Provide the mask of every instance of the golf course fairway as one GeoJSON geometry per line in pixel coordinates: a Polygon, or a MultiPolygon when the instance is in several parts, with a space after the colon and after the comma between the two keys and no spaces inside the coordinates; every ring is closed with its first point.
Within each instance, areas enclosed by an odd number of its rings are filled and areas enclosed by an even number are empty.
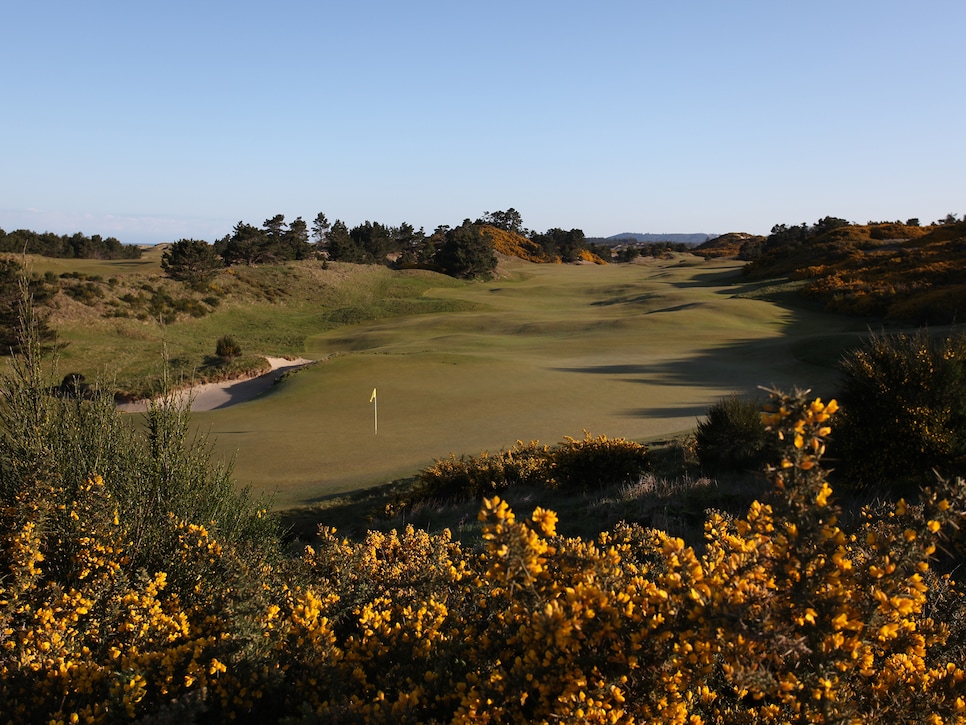
{"type": "Polygon", "coordinates": [[[832,395],[838,353],[866,330],[860,321],[781,305],[749,296],[756,286],[742,277],[740,261],[707,261],[688,255],[636,264],[596,266],[513,264],[501,279],[427,291],[427,295],[461,299],[476,304],[473,311],[409,316],[332,330],[307,338],[304,355],[319,362],[291,375],[265,395],[238,405],[192,415],[196,426],[212,436],[216,456],[235,457],[235,480],[271,494],[278,509],[307,504],[332,494],[358,489],[410,475],[444,456],[510,447],[518,440],[557,443],[566,436],[603,435],[644,441],[691,430],[712,402],[733,392],[752,393],[760,386],[811,388],[816,395],[832,395]]]}

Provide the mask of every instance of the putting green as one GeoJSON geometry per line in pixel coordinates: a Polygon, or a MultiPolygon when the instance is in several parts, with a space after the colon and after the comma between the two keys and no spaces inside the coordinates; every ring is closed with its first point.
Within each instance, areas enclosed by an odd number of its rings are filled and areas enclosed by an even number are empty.
{"type": "Polygon", "coordinates": [[[828,397],[832,390],[836,352],[865,330],[855,320],[782,307],[774,303],[737,296],[751,287],[740,274],[741,263],[684,257],[631,265],[514,265],[508,278],[427,292],[429,296],[461,299],[477,304],[475,311],[412,316],[338,329],[308,338],[304,355],[322,361],[291,376],[261,398],[229,408],[193,415],[197,425],[213,434],[217,454],[236,457],[236,479],[275,494],[277,507],[288,507],[411,474],[450,453],[471,453],[511,446],[518,439],[551,443],[588,433],[645,440],[691,429],[713,401],[734,391],[753,392],[760,385],[808,387],[828,397]],[[372,387],[378,388],[377,404],[369,403],[372,387]],[[808,353],[827,349],[828,357],[808,353]]]}

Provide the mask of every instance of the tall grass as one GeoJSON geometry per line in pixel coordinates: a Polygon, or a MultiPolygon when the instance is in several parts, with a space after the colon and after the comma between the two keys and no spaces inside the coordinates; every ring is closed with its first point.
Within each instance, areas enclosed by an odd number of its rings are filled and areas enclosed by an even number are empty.
{"type": "Polygon", "coordinates": [[[132,537],[132,557],[146,566],[163,564],[166,553],[166,517],[173,516],[175,520],[203,522],[227,541],[261,549],[275,540],[274,520],[266,514],[272,503],[246,487],[236,488],[230,463],[213,460],[211,440],[191,428],[189,410],[173,396],[165,396],[149,407],[144,427],[131,426],[117,411],[112,391],[96,383],[82,392],[56,386],[54,369],[42,351],[34,327],[28,323],[34,317],[29,299],[24,299],[22,354],[12,359],[12,368],[0,386],[0,432],[3,442],[0,458],[0,485],[7,500],[14,501],[39,479],[45,485],[71,492],[95,477],[103,479],[132,537]]]}

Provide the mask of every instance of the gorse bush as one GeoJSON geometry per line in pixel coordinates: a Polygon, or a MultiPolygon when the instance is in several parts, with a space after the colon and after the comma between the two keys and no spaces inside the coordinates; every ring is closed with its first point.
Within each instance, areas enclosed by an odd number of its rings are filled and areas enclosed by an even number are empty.
{"type": "Polygon", "coordinates": [[[548,483],[551,487],[568,490],[590,490],[612,484],[623,484],[638,480],[650,467],[647,448],[642,444],[622,438],[610,439],[605,435],[593,436],[585,431],[584,439],[578,440],[567,436],[551,453],[549,470],[550,476],[548,483]]]}
{"type": "MultiPolygon", "coordinates": [[[[556,513],[538,507],[523,521],[497,496],[484,499],[480,546],[465,548],[444,532],[373,533],[354,544],[327,528],[301,556],[282,560],[263,530],[263,511],[221,489],[222,476],[193,461],[169,409],[160,409],[153,445],[135,449],[128,438],[108,449],[106,411],[98,431],[82,437],[58,400],[30,384],[37,369],[27,364],[21,377],[5,383],[0,521],[0,722],[26,722],[551,723],[966,723],[966,609],[960,584],[931,568],[943,531],[966,527],[966,486],[941,482],[914,507],[904,501],[864,511],[853,525],[843,525],[821,462],[837,403],[775,394],[764,422],[782,446],[768,471],[773,493],[738,517],[709,512],[702,552],[662,532],[624,524],[591,540],[558,536],[556,513]]],[[[590,459],[609,445],[589,439],[590,459]]]]}
{"type": "Polygon", "coordinates": [[[820,461],[835,404],[792,397],[776,399],[767,423],[785,443],[780,462],[769,472],[775,489],[771,502],[753,504],[744,517],[709,516],[703,554],[662,533],[624,525],[591,541],[557,536],[555,513],[538,508],[523,522],[496,496],[483,504],[483,550],[465,549],[445,533],[373,533],[357,545],[323,529],[318,545],[287,565],[264,563],[256,568],[204,526],[166,518],[173,542],[166,568],[130,568],[131,539],[106,484],[96,477],[69,487],[37,484],[3,507],[0,685],[6,716],[11,721],[124,722],[150,715],[171,720],[412,723],[646,722],[650,723],[829,722],[964,722],[963,595],[954,581],[929,569],[940,530],[963,523],[963,499],[932,496],[917,508],[901,502],[884,518],[869,511],[853,530],[842,529],[820,461]]]}
{"type": "Polygon", "coordinates": [[[223,540],[257,548],[274,545],[274,523],[263,513],[269,504],[254,497],[249,488],[235,486],[229,465],[212,462],[211,445],[203,434],[192,435],[188,406],[166,395],[150,405],[142,431],[128,424],[117,412],[113,397],[95,384],[82,395],[52,395],[61,388],[48,385],[36,341],[27,343],[26,354],[13,360],[12,371],[1,387],[0,423],[3,445],[0,455],[0,491],[7,500],[16,500],[39,479],[68,491],[95,476],[101,476],[135,545],[138,566],[153,560],[160,565],[165,562],[164,520],[170,514],[180,521],[198,522],[213,528],[223,540]]]}
{"type": "Polygon", "coordinates": [[[837,431],[833,451],[839,460],[837,464],[851,485],[869,485],[885,490],[903,490],[931,483],[935,478],[934,469],[947,476],[966,470],[966,334],[934,338],[921,331],[915,334],[873,335],[861,346],[846,353],[840,364],[842,374],[839,395],[843,405],[843,419],[837,431]]]}
{"type": "Polygon", "coordinates": [[[513,448],[493,454],[484,451],[475,457],[451,454],[448,458],[438,460],[418,474],[418,482],[410,496],[413,501],[426,500],[460,500],[478,498],[500,492],[514,485],[541,485],[547,480],[548,460],[551,455],[550,448],[535,441],[526,444],[519,440],[513,448]]]}
{"type": "Polygon", "coordinates": [[[0,698],[4,722],[125,722],[147,713],[162,713],[171,706],[197,700],[189,711],[202,709],[203,699],[194,696],[209,687],[218,692],[217,677],[250,646],[245,642],[258,628],[257,621],[236,610],[243,594],[258,603],[259,589],[250,585],[250,573],[245,560],[213,539],[204,527],[166,517],[156,524],[167,529],[171,542],[164,570],[134,566],[137,551],[118,514],[118,505],[97,476],[70,490],[38,484],[12,506],[5,506],[1,515],[4,581],[0,588],[0,615],[3,631],[0,659],[0,698]]]}
{"type": "Polygon", "coordinates": [[[224,669],[223,661],[252,656],[257,608],[265,593],[261,575],[281,560],[276,523],[247,491],[237,492],[228,467],[212,465],[206,441],[188,436],[188,411],[166,399],[149,410],[145,434],[121,420],[112,398],[96,388],[85,396],[53,395],[59,388],[47,384],[36,336],[28,325],[20,356],[0,388],[0,621],[0,722],[69,721],[72,716],[94,722],[118,722],[173,707],[183,714],[205,706],[195,693],[224,669]]]}
{"type": "Polygon", "coordinates": [[[519,440],[513,448],[493,454],[484,451],[475,457],[464,455],[441,459],[419,473],[418,482],[408,496],[408,503],[430,500],[460,501],[495,494],[517,485],[579,490],[586,490],[612,484],[626,483],[638,478],[650,468],[647,449],[644,445],[621,438],[611,439],[586,433],[583,441],[568,437],[556,446],[541,445],[537,440],[526,444],[519,440]]]}
{"type": "Polygon", "coordinates": [[[759,400],[732,395],[717,402],[709,408],[705,420],[698,423],[696,431],[696,453],[701,466],[709,472],[760,470],[777,452],[773,441],[774,437],[769,435],[761,419],[761,404],[759,400]]]}

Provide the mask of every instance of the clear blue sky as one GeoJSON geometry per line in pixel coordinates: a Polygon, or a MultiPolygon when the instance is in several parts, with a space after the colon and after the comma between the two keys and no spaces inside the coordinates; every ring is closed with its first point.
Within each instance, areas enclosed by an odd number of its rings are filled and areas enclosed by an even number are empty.
{"type": "Polygon", "coordinates": [[[812,222],[828,214],[858,221],[920,217],[923,223],[966,210],[966,59],[963,54],[964,0],[650,1],[492,0],[488,2],[354,0],[350,2],[210,0],[147,2],[30,0],[4,3],[0,63],[0,228],[113,235],[125,242],[150,243],[188,237],[215,240],[240,220],[256,224],[277,213],[310,221],[320,211],[351,226],[367,220],[432,228],[514,206],[530,229],[581,228],[590,237],[623,232],[767,232],[776,223],[812,222]]]}

